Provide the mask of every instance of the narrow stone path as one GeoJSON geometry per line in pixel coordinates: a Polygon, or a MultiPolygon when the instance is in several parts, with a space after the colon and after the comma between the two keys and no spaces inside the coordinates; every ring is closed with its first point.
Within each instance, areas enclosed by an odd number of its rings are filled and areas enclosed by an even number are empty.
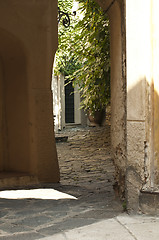
{"type": "Polygon", "coordinates": [[[77,127],[69,129],[64,130],[55,136],[61,136],[68,137],[67,142],[60,142],[56,143],[59,162],[61,179],[61,187],[67,187],[67,193],[74,194],[80,200],[85,199],[85,202],[90,202],[91,198],[95,205],[99,205],[102,203],[110,209],[113,213],[117,212],[122,211],[122,205],[118,198],[115,196],[113,188],[114,182],[114,174],[115,170],[112,159],[111,155],[110,142],[110,126],[108,123],[106,126],[100,127],[84,127],[86,128],[77,127]]]}
{"type": "Polygon", "coordinates": [[[132,240],[150,239],[157,240],[159,237],[158,230],[159,218],[140,216],[130,216],[123,212],[122,204],[115,195],[113,189],[114,180],[113,176],[114,172],[114,167],[110,151],[110,125],[104,127],[86,128],[77,128],[67,129],[58,134],[60,136],[68,136],[68,142],[57,142],[57,149],[61,173],[61,182],[57,184],[45,184],[37,186],[30,186],[31,192],[26,194],[25,188],[19,193],[22,199],[14,198],[0,197],[0,239],[5,240],[34,240],[36,239],[49,240],[132,240]],[[62,197],[57,197],[57,191],[59,196],[63,196],[63,194],[70,194],[62,197]],[[22,197],[22,191],[28,198],[22,197]],[[39,198],[41,196],[45,198],[39,198]]]}
{"type": "MultiPolygon", "coordinates": [[[[36,193],[35,197],[15,199],[0,198],[0,239],[7,240],[20,240],[27,239],[31,240],[38,239],[57,239],[59,240],[68,239],[104,240],[105,238],[92,237],[84,231],[85,237],[78,237],[78,229],[90,227],[92,229],[90,234],[93,234],[94,226],[98,226],[99,222],[108,220],[114,218],[116,219],[123,211],[121,202],[116,197],[113,190],[114,178],[113,180],[114,168],[110,152],[110,125],[103,127],[77,128],[67,129],[58,134],[60,136],[68,136],[67,142],[61,142],[57,143],[57,149],[61,174],[61,182],[57,184],[45,184],[37,186],[32,186],[29,188],[36,189],[36,193]],[[58,191],[74,196],[67,198],[49,198],[53,191],[58,191]],[[65,234],[72,230],[77,232],[76,236],[66,238],[65,234]],[[38,194],[44,195],[45,199],[39,199],[38,194]],[[45,190],[47,190],[47,194],[45,194],[45,190]]],[[[95,232],[98,236],[98,231],[96,228],[95,232]]],[[[118,220],[114,220],[116,225],[118,220]]]]}

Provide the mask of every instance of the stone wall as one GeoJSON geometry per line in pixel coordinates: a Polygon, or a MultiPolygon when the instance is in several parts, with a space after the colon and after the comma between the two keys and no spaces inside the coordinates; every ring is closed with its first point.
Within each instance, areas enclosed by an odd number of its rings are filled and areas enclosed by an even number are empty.
{"type": "Polygon", "coordinates": [[[151,160],[150,151],[151,151],[150,146],[151,145],[150,138],[148,137],[149,127],[151,127],[147,124],[147,120],[148,114],[151,119],[151,112],[147,113],[148,105],[152,103],[148,101],[148,97],[150,100],[150,91],[149,87],[151,84],[151,69],[152,63],[151,50],[151,10],[151,1],[145,1],[143,9],[143,1],[134,0],[136,1],[127,1],[126,8],[126,28],[127,62],[127,173],[126,177],[127,199],[128,208],[133,212],[139,211],[139,197],[140,191],[145,183],[150,180],[150,171],[149,169],[151,160]]]}
{"type": "Polygon", "coordinates": [[[99,3],[103,9],[108,11],[107,13],[110,19],[110,31],[111,39],[110,43],[111,49],[110,47],[111,63],[111,139],[112,153],[116,170],[115,177],[116,182],[115,187],[119,194],[122,199],[125,197],[125,186],[126,164],[127,155],[126,142],[127,144],[126,137],[126,50],[125,35],[125,1],[110,1],[99,1],[99,3]]]}

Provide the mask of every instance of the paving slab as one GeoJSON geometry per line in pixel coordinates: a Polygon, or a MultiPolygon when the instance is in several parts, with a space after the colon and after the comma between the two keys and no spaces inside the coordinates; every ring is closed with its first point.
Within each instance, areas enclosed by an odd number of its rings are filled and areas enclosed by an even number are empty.
{"type": "Polygon", "coordinates": [[[133,240],[135,239],[127,229],[121,226],[122,225],[115,220],[117,219],[109,219],[101,221],[92,224],[82,227],[72,229],[74,230],[67,231],[57,234],[56,234],[51,237],[48,237],[42,239],[44,240],[52,240],[50,239],[57,240],[67,240],[65,239],[74,240],[120,240],[133,240]]]}
{"type": "Polygon", "coordinates": [[[18,193],[21,199],[11,198],[7,199],[0,192],[0,239],[9,240],[32,240],[36,239],[49,240],[137,240],[159,240],[159,219],[155,217],[140,215],[142,216],[130,216],[123,212],[122,203],[116,195],[113,189],[114,179],[113,175],[115,170],[111,156],[110,147],[110,126],[109,125],[99,128],[82,128],[66,129],[63,134],[67,134],[68,138],[67,142],[57,142],[57,149],[61,174],[61,181],[57,184],[42,184],[22,189],[24,191],[18,193]],[[51,192],[55,193],[59,192],[61,197],[52,198],[51,192]],[[29,199],[22,197],[22,193],[25,193],[29,199]],[[28,190],[33,189],[37,191],[32,191],[30,196],[28,190]],[[64,198],[65,194],[73,197],[64,198]]]}
{"type": "Polygon", "coordinates": [[[144,216],[146,215],[136,216],[130,216],[125,214],[125,215],[118,216],[117,218],[120,223],[138,240],[146,240],[159,239],[159,219],[158,217],[144,216]]]}

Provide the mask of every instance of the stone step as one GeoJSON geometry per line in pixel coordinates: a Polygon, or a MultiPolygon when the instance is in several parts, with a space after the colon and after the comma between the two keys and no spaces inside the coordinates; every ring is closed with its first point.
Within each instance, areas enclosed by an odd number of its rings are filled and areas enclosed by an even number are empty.
{"type": "Polygon", "coordinates": [[[67,142],[68,138],[68,136],[55,136],[56,143],[61,142],[67,142]]]}
{"type": "Polygon", "coordinates": [[[141,190],[139,198],[139,208],[140,208],[142,213],[150,215],[158,215],[159,217],[159,191],[157,190],[147,189],[145,190],[141,190]]]}
{"type": "Polygon", "coordinates": [[[7,189],[11,189],[15,187],[23,186],[27,186],[31,185],[38,184],[38,179],[34,176],[30,175],[26,173],[12,172],[0,172],[0,190],[7,189]]]}

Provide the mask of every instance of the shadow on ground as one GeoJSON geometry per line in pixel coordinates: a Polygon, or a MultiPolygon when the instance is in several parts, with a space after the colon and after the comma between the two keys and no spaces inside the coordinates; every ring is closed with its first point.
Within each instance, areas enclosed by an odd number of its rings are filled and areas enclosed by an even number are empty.
{"type": "MultiPolygon", "coordinates": [[[[77,198],[76,200],[70,199],[48,200],[38,199],[34,198],[30,199],[0,199],[0,239],[5,239],[10,240],[19,239],[21,240],[26,239],[30,240],[44,238],[51,236],[53,240],[56,233],[63,233],[72,229],[77,229],[81,227],[92,226],[92,224],[100,222],[107,219],[111,219],[123,213],[122,204],[115,195],[113,190],[114,178],[114,167],[110,152],[110,125],[103,128],[91,128],[67,130],[59,134],[61,134],[69,136],[67,142],[61,142],[57,143],[57,149],[61,174],[61,182],[58,184],[44,184],[37,187],[40,188],[54,189],[71,195],[77,198]]],[[[68,239],[64,237],[64,238],[59,239],[68,239]]]]}

